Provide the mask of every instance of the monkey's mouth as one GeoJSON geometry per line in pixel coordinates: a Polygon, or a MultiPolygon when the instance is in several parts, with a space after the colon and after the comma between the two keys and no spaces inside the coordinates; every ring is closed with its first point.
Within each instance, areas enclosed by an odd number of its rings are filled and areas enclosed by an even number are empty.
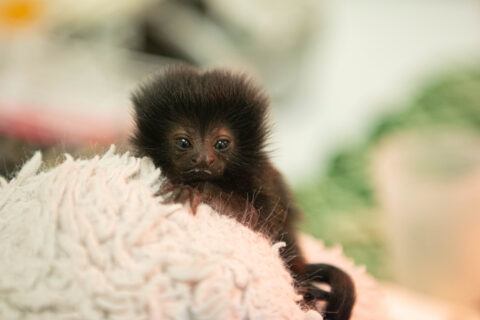
{"type": "Polygon", "coordinates": [[[183,172],[183,175],[187,178],[192,181],[207,180],[214,178],[214,176],[213,172],[207,169],[193,168],[194,169],[187,170],[183,172]]]}
{"type": "Polygon", "coordinates": [[[206,169],[194,168],[195,169],[191,169],[183,172],[186,174],[199,174],[199,173],[203,174],[212,175],[212,172],[210,170],[206,169]]]}

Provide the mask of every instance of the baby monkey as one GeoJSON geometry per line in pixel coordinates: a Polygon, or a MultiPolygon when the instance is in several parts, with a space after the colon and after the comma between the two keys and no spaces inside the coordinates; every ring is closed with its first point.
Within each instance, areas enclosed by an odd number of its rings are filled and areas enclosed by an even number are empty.
{"type": "Polygon", "coordinates": [[[150,157],[170,182],[158,192],[167,195],[167,199],[174,202],[189,202],[194,214],[199,203],[206,203],[221,213],[231,216],[274,241],[284,241],[287,247],[281,251],[281,256],[294,278],[297,290],[304,296],[302,306],[314,308],[317,301],[326,301],[325,320],[349,320],[355,299],[355,289],[351,278],[338,268],[325,264],[306,264],[296,241],[295,223],[300,214],[293,201],[290,190],[281,175],[272,164],[265,149],[269,130],[267,120],[269,102],[267,96],[244,76],[223,70],[201,71],[189,66],[175,66],[167,69],[142,86],[133,94],[136,128],[132,141],[139,155],[150,157]],[[314,285],[314,281],[330,285],[330,291],[324,291],[314,285]]]}

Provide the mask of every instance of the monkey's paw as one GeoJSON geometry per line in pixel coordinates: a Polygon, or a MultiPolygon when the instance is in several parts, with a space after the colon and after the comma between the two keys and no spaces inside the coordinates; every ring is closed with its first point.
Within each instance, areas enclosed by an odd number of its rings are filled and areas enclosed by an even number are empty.
{"type": "Polygon", "coordinates": [[[187,185],[177,185],[169,184],[162,187],[156,194],[157,195],[165,196],[163,203],[179,203],[184,204],[188,202],[190,205],[190,210],[193,215],[196,215],[197,209],[199,204],[203,202],[203,197],[201,193],[197,189],[187,185]]]}

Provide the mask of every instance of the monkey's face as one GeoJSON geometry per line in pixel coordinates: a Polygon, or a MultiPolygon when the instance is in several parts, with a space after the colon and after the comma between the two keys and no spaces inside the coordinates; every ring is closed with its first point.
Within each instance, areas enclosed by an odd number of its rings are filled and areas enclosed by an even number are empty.
{"type": "Polygon", "coordinates": [[[174,176],[180,178],[182,182],[198,182],[218,179],[223,177],[227,164],[232,156],[235,145],[233,135],[229,129],[225,127],[214,126],[210,129],[208,129],[202,134],[198,129],[187,127],[178,127],[174,129],[168,137],[173,173],[174,176]]]}

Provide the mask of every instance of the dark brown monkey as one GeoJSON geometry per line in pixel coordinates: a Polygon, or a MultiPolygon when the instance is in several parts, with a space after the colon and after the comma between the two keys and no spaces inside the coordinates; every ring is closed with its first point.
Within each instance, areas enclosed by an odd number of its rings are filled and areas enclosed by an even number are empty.
{"type": "Polygon", "coordinates": [[[170,183],[159,192],[170,195],[170,201],[189,202],[194,213],[199,202],[207,203],[221,213],[230,215],[257,231],[261,232],[273,241],[285,241],[287,247],[280,253],[295,280],[297,288],[304,297],[304,306],[314,307],[316,300],[327,301],[325,319],[349,320],[355,299],[355,290],[351,277],[337,268],[324,264],[306,264],[296,242],[295,223],[300,214],[294,203],[289,189],[282,176],[271,163],[265,148],[269,130],[267,125],[268,97],[244,76],[220,70],[202,72],[192,67],[178,66],[169,68],[142,86],[133,94],[136,128],[132,141],[139,155],[150,157],[166,176],[170,183]],[[316,288],[312,282],[321,282],[329,284],[331,288],[329,292],[316,288]]]}

